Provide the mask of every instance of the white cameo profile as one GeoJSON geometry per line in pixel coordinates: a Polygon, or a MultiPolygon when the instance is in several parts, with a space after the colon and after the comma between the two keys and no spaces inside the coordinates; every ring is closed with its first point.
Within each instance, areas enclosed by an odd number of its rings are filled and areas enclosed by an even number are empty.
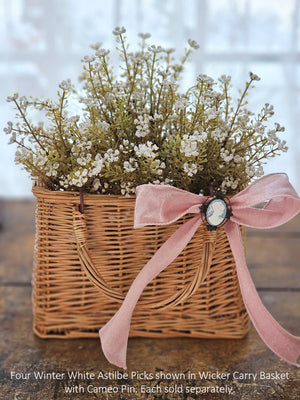
{"type": "Polygon", "coordinates": [[[213,199],[209,204],[207,208],[206,215],[206,219],[208,223],[209,224],[213,226],[218,226],[219,225],[225,220],[227,212],[227,206],[225,201],[221,199],[213,199]]]}

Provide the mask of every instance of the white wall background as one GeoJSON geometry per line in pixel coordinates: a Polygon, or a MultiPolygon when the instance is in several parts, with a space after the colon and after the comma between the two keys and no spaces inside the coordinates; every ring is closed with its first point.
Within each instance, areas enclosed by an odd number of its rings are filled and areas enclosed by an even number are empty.
{"type": "Polygon", "coordinates": [[[131,43],[136,43],[138,32],[151,32],[153,43],[183,49],[189,37],[198,41],[200,47],[186,71],[184,86],[192,82],[198,73],[206,73],[215,78],[222,74],[232,75],[235,86],[243,86],[250,69],[261,77],[249,99],[253,108],[257,110],[267,101],[275,106],[275,119],[287,128],[285,134],[289,147],[289,151],[266,165],[265,172],[287,172],[293,185],[300,191],[300,169],[299,165],[300,149],[300,0],[103,0],[0,0],[0,197],[31,197],[31,183],[26,174],[14,165],[14,147],[7,145],[8,138],[3,132],[6,121],[14,119],[14,112],[4,99],[15,92],[27,95],[55,97],[57,85],[62,79],[71,78],[75,83],[81,68],[80,58],[89,53],[89,45],[101,40],[104,47],[112,49],[114,45],[112,31],[115,26],[124,25],[127,29],[127,37],[131,43]]]}

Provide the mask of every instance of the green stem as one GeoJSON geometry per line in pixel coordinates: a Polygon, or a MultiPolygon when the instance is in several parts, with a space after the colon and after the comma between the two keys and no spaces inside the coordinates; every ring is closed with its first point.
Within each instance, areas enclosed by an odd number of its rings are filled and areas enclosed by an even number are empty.
{"type": "Polygon", "coordinates": [[[56,123],[58,126],[59,134],[64,147],[65,147],[66,150],[67,148],[65,141],[63,137],[62,127],[63,113],[64,104],[65,96],[65,90],[63,90],[63,93],[60,102],[60,108],[59,113],[60,111],[60,117],[58,122],[55,113],[54,109],[53,111],[53,114],[56,121],[56,123]]]}
{"type": "Polygon", "coordinates": [[[91,63],[89,63],[89,72],[90,80],[92,87],[93,92],[97,100],[99,106],[106,120],[106,122],[110,122],[109,119],[103,109],[101,101],[97,93],[92,74],[91,73],[91,63]]]}
{"type": "MultiPolygon", "coordinates": [[[[277,148],[273,148],[268,152],[264,154],[264,155],[260,157],[255,160],[254,159],[251,163],[252,166],[255,162],[256,163],[263,159],[268,158],[269,155],[271,154],[275,154],[276,150],[279,150],[278,146],[277,148]]],[[[258,149],[249,159],[249,161],[252,160],[255,155],[256,153],[257,155],[258,149]]]]}
{"type": "Polygon", "coordinates": [[[122,46],[124,57],[126,65],[127,72],[128,74],[129,80],[131,83],[131,79],[130,70],[128,59],[127,56],[127,52],[126,50],[124,41],[122,35],[120,35],[120,38],[122,46]]]}
{"type": "Polygon", "coordinates": [[[156,111],[158,115],[159,112],[159,108],[161,96],[163,88],[163,84],[161,82],[160,86],[158,98],[157,102],[156,111]]]}
{"type": "Polygon", "coordinates": [[[17,140],[14,141],[14,142],[23,148],[24,148],[30,152],[31,153],[35,155],[37,155],[33,150],[29,148],[21,142],[20,142],[17,140]]]}
{"type": "Polygon", "coordinates": [[[228,94],[227,85],[228,84],[224,83],[224,90],[226,103],[225,110],[225,121],[227,122],[228,117],[229,105],[229,101],[228,94]]]}
{"type": "Polygon", "coordinates": [[[46,151],[45,147],[42,144],[37,137],[30,124],[27,119],[25,114],[21,108],[16,100],[14,100],[14,102],[16,105],[24,121],[28,128],[30,133],[31,133],[35,140],[41,148],[45,151],[46,151]]]}
{"type": "Polygon", "coordinates": [[[150,115],[154,116],[154,103],[153,105],[154,99],[153,82],[154,69],[155,65],[156,58],[156,54],[154,51],[153,55],[152,66],[151,64],[150,79],[149,83],[150,89],[150,115]]]}
{"type": "MultiPolygon", "coordinates": [[[[97,98],[99,106],[107,122],[109,122],[111,121],[109,117],[105,111],[99,97],[98,97],[96,92],[95,91],[94,87],[93,85],[94,92],[97,98]]],[[[103,94],[107,92],[105,88],[104,87],[101,76],[99,72],[100,71],[97,71],[97,75],[101,88],[103,92],[103,94]]],[[[113,108],[111,104],[109,104],[109,109],[112,119],[113,113],[113,108]]],[[[115,98],[117,101],[116,95],[115,98]]],[[[92,76],[91,79],[92,81],[92,76]]]]}
{"type": "Polygon", "coordinates": [[[231,122],[230,127],[228,131],[227,135],[224,142],[224,147],[226,146],[227,142],[233,127],[235,121],[241,106],[247,92],[253,80],[254,79],[250,79],[250,80],[249,84],[248,81],[244,90],[241,97],[240,98],[234,115],[231,122]]]}

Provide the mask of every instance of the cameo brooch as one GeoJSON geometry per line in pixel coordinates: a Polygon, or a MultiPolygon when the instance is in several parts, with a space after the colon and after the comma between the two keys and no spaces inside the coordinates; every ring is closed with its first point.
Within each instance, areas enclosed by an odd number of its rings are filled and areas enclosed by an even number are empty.
{"type": "Polygon", "coordinates": [[[232,210],[230,202],[228,198],[222,192],[218,192],[214,197],[206,199],[208,200],[200,206],[200,209],[202,216],[203,221],[205,222],[208,230],[211,231],[216,230],[220,226],[224,225],[227,221],[232,215],[232,210]]]}

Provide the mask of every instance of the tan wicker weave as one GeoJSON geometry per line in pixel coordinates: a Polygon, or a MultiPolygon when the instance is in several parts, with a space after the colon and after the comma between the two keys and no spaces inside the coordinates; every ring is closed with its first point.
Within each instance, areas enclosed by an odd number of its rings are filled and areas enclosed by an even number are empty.
{"type": "MultiPolygon", "coordinates": [[[[35,186],[32,190],[37,198],[37,221],[35,264],[33,282],[34,331],[40,337],[74,338],[83,337],[98,337],[98,331],[113,315],[118,309],[132,282],[140,270],[172,233],[186,220],[192,216],[187,216],[170,225],[133,229],[133,221],[135,197],[88,194],[84,196],[85,211],[82,215],[78,210],[80,200],[78,193],[68,192],[54,192],[35,186]]],[[[147,286],[134,312],[131,327],[130,336],[166,337],[177,336],[215,338],[242,338],[248,330],[249,321],[241,296],[236,274],[234,260],[223,228],[210,233],[205,226],[201,226],[183,252],[155,279],[147,286]]]]}

